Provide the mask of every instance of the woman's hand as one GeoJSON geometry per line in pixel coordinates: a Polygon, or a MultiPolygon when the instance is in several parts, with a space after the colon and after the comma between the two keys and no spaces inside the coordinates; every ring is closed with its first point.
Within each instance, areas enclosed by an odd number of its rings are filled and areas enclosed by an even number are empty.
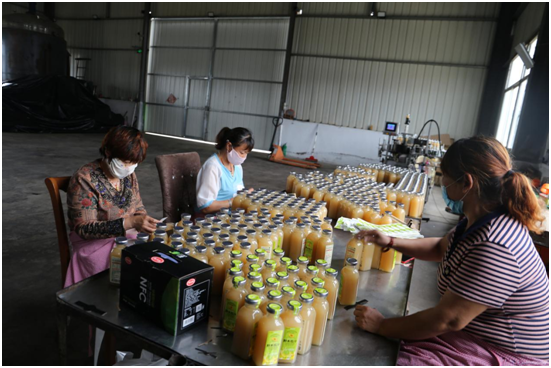
{"type": "Polygon", "coordinates": [[[358,325],[361,329],[373,333],[378,334],[379,329],[384,317],[377,309],[371,308],[367,306],[357,305],[354,312],[355,318],[358,325]]]}
{"type": "Polygon", "coordinates": [[[382,233],[381,231],[377,230],[364,230],[359,232],[356,236],[357,238],[362,240],[365,242],[370,242],[374,243],[379,246],[384,247],[388,245],[391,239],[390,237],[382,233]]]}
{"type": "Polygon", "coordinates": [[[248,191],[249,194],[253,192],[254,190],[254,188],[249,188],[248,191]]]}
{"type": "Polygon", "coordinates": [[[134,216],[130,216],[126,218],[124,223],[126,231],[133,228],[140,232],[153,233],[156,229],[156,225],[159,221],[147,215],[138,215],[134,216]]]}

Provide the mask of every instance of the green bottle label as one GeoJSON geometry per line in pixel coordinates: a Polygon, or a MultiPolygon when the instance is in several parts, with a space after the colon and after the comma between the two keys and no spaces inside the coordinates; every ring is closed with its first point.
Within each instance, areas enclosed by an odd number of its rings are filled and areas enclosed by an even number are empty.
{"type": "Polygon", "coordinates": [[[311,240],[306,240],[305,242],[304,253],[304,257],[305,257],[309,260],[311,260],[313,252],[314,242],[311,240]]]}
{"type": "Polygon", "coordinates": [[[293,361],[296,356],[298,348],[298,344],[301,328],[297,327],[298,328],[286,328],[284,332],[279,359],[286,361],[293,361]]]}
{"type": "Polygon", "coordinates": [[[277,365],[279,358],[279,356],[283,334],[284,331],[269,331],[267,334],[266,342],[263,356],[262,365],[277,365]]]}
{"type": "Polygon", "coordinates": [[[226,302],[224,313],[223,322],[223,328],[229,331],[234,331],[235,329],[237,315],[238,309],[238,302],[233,300],[232,300],[227,299],[226,302]]]}

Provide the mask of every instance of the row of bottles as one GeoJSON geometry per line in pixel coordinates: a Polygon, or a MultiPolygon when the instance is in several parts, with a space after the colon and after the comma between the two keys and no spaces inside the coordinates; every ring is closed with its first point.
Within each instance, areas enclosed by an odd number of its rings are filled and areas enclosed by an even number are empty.
{"type": "MultiPolygon", "coordinates": [[[[287,179],[286,191],[308,200],[320,201],[326,204],[328,217],[335,219],[342,217],[355,218],[360,218],[375,224],[387,224],[392,223],[391,215],[404,222],[406,216],[421,218],[425,197],[422,181],[415,185],[410,185],[405,189],[398,189],[394,187],[394,183],[386,185],[382,182],[378,183],[371,178],[360,177],[351,175],[345,176],[342,170],[329,175],[317,174],[313,172],[306,175],[301,175],[291,172],[287,179]]],[[[397,176],[399,181],[401,176],[397,176]]]]}
{"type": "Polygon", "coordinates": [[[347,244],[345,254],[345,259],[352,258],[357,259],[359,262],[358,267],[360,271],[367,271],[373,269],[377,269],[384,272],[392,272],[394,268],[395,264],[400,264],[402,260],[402,253],[398,252],[392,249],[382,253],[382,248],[371,242],[365,242],[353,236],[347,244]]]}
{"type": "MultiPolygon", "coordinates": [[[[243,359],[252,358],[255,365],[276,365],[280,363],[294,363],[298,355],[308,354],[312,346],[322,346],[328,321],[334,318],[337,299],[341,305],[352,305],[356,303],[359,281],[356,259],[348,259],[339,283],[337,279],[337,270],[327,267],[324,260],[315,261],[317,266],[308,266],[299,279],[294,281],[294,288],[286,284],[282,286],[277,279],[269,278],[249,283],[240,273],[241,269],[237,266],[231,269],[227,276],[226,282],[229,286],[222,299],[221,327],[227,332],[234,334],[232,348],[232,352],[243,359]],[[317,277],[319,269],[323,270],[322,276],[317,277]]],[[[247,278],[260,280],[258,272],[250,271],[247,278]]],[[[306,264],[299,259],[297,264],[306,264]]],[[[289,269],[299,267],[291,265],[289,269]]]]}

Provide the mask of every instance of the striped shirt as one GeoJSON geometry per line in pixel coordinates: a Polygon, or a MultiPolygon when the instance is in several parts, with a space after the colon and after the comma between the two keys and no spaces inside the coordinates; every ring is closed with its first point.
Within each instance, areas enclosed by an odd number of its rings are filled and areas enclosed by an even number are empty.
{"type": "Polygon", "coordinates": [[[438,290],[442,295],[448,290],[468,300],[487,306],[489,308],[469,323],[464,330],[490,343],[516,353],[547,360],[549,359],[549,283],[546,269],[535,248],[527,228],[504,211],[497,211],[483,217],[465,231],[466,219],[457,225],[449,235],[449,246],[444,258],[438,269],[438,290]]]}

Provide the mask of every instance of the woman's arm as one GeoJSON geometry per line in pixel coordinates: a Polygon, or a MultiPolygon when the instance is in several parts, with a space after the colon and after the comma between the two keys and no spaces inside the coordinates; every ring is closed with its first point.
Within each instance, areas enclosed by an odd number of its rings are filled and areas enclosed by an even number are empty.
{"type": "Polygon", "coordinates": [[[223,200],[219,201],[215,200],[208,206],[206,207],[201,210],[203,214],[215,213],[219,211],[220,209],[225,208],[230,208],[231,206],[231,199],[229,200],[223,200]]]}
{"type": "MultiPolygon", "coordinates": [[[[395,238],[393,248],[400,252],[422,260],[431,261],[441,261],[445,254],[448,244],[448,238],[447,235],[441,238],[427,238],[411,240],[395,238]]],[[[360,239],[374,243],[379,246],[384,247],[390,243],[390,237],[377,230],[371,230],[369,231],[362,231],[356,235],[360,239]]]]}
{"type": "Polygon", "coordinates": [[[77,174],[71,179],[67,195],[68,215],[70,228],[78,234],[83,239],[100,239],[121,236],[125,236],[125,229],[123,225],[123,218],[109,221],[98,221],[97,212],[98,198],[96,192],[84,176],[77,174]]]}
{"type": "Polygon", "coordinates": [[[410,316],[385,319],[376,309],[364,306],[357,306],[354,313],[359,327],[367,331],[391,338],[410,340],[420,340],[434,337],[449,332],[462,330],[466,326],[475,318],[486,310],[487,306],[467,300],[448,290],[444,295],[437,306],[417,313],[410,316]]]}

